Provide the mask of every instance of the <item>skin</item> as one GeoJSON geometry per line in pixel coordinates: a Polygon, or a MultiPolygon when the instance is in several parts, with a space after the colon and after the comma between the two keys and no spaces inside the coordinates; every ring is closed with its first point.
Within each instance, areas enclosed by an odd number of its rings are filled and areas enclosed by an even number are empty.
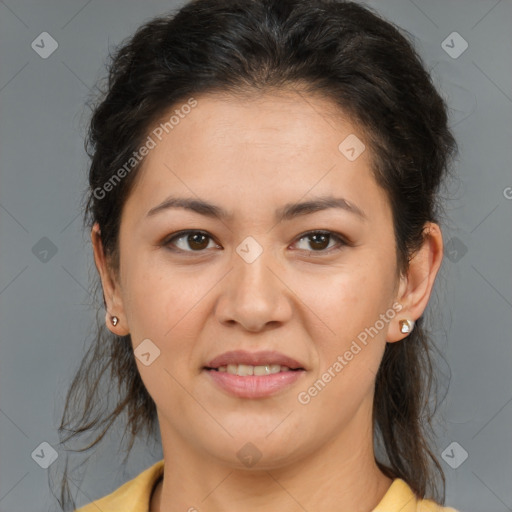
{"type": "Polygon", "coordinates": [[[427,305],[442,258],[442,235],[437,224],[427,223],[424,246],[414,255],[406,275],[398,274],[390,203],[371,173],[371,154],[368,148],[354,161],[349,161],[337,147],[351,133],[364,140],[362,132],[325,99],[289,91],[244,99],[209,95],[197,97],[198,105],[150,151],[122,212],[120,234],[120,270],[117,278],[104,255],[97,224],[91,234],[96,265],[100,274],[108,311],[107,326],[118,335],[130,334],[134,349],[148,337],[161,353],[148,367],[136,359],[141,377],[157,407],[165,464],[164,480],[156,487],[150,503],[152,512],[198,510],[211,512],[272,509],[287,512],[308,510],[372,511],[392,483],[377,467],[373,454],[372,409],[375,378],[386,343],[407,343],[406,335],[399,331],[399,319],[418,319],[427,305]],[[233,349],[278,351],[300,361],[307,370],[296,383],[272,397],[260,399],[235,398],[219,389],[202,369],[214,356],[233,349]],[[397,302],[403,307],[306,406],[298,402],[297,394],[308,389],[351,345],[360,333],[372,325],[397,302]],[[331,195],[344,198],[364,212],[365,219],[342,209],[330,208],[276,223],[273,211],[287,204],[331,195]],[[222,221],[182,209],[169,209],[148,218],[146,213],[170,195],[207,200],[229,211],[233,217],[222,221]],[[206,231],[209,235],[200,251],[184,237],[173,243],[182,253],[173,252],[163,244],[172,234],[185,229],[206,231]],[[249,264],[235,250],[248,235],[257,240],[264,252],[249,264]],[[324,229],[348,238],[350,245],[340,245],[335,238],[326,239],[324,245],[316,245],[303,233],[324,229]],[[262,457],[253,467],[246,467],[236,453],[250,441],[262,457]],[[120,318],[116,327],[110,323],[111,314],[120,318]]]}

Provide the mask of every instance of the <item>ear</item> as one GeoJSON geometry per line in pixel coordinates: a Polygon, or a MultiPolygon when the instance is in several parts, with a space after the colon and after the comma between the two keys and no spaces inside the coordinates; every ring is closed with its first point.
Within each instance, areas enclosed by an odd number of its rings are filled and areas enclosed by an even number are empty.
{"type": "Polygon", "coordinates": [[[424,225],[424,241],[421,247],[412,257],[406,275],[401,277],[399,288],[396,299],[402,306],[390,325],[387,336],[387,342],[396,342],[408,336],[400,331],[400,320],[407,320],[416,321],[423,313],[428,303],[438,271],[441,265],[443,254],[443,241],[440,227],[435,223],[429,222],[424,225]]]}
{"type": "Polygon", "coordinates": [[[122,336],[129,334],[122,301],[120,285],[115,278],[112,271],[107,262],[104,252],[99,224],[96,221],[91,231],[91,239],[93,247],[95,264],[100,275],[105,303],[107,311],[105,318],[107,327],[115,334],[122,336]],[[112,316],[116,316],[119,321],[115,327],[111,321],[112,316]]]}

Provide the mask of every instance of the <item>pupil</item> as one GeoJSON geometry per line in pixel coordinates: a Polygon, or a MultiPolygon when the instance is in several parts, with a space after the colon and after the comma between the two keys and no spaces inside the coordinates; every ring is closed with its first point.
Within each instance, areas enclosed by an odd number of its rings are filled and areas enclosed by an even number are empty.
{"type": "Polygon", "coordinates": [[[188,239],[190,244],[192,248],[201,249],[205,247],[204,240],[205,242],[206,237],[204,234],[198,233],[194,233],[196,234],[189,235],[188,239]],[[200,240],[200,239],[202,236],[202,244],[200,240]]]}
{"type": "Polygon", "coordinates": [[[313,246],[320,243],[320,246],[316,245],[317,250],[318,249],[322,249],[326,247],[325,241],[328,239],[328,235],[324,234],[315,234],[311,236],[313,246]],[[321,241],[317,240],[320,238],[324,239],[321,241]]]}

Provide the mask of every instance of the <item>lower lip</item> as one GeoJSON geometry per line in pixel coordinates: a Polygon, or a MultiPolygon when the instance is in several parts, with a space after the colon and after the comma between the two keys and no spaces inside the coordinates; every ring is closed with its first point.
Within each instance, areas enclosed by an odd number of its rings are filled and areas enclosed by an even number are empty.
{"type": "Polygon", "coordinates": [[[225,372],[221,372],[213,370],[205,370],[211,377],[215,384],[225,391],[234,396],[242,398],[262,398],[271,396],[276,394],[290,386],[303,376],[305,370],[279,372],[279,373],[260,376],[241,376],[235,375],[225,372]]]}

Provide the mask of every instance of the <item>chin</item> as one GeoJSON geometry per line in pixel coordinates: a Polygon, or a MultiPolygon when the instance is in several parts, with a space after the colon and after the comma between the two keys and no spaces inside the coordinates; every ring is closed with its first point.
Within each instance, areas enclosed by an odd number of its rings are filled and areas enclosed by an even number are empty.
{"type": "Polygon", "coordinates": [[[295,429],[294,435],[287,431],[280,432],[274,431],[269,436],[269,430],[265,427],[261,432],[253,427],[244,429],[240,428],[238,432],[232,438],[226,435],[212,443],[212,439],[206,439],[201,451],[206,451],[222,464],[234,469],[238,469],[255,471],[262,470],[271,470],[281,468],[293,463],[306,455],[304,444],[298,445],[295,440],[302,437],[295,429]]]}

